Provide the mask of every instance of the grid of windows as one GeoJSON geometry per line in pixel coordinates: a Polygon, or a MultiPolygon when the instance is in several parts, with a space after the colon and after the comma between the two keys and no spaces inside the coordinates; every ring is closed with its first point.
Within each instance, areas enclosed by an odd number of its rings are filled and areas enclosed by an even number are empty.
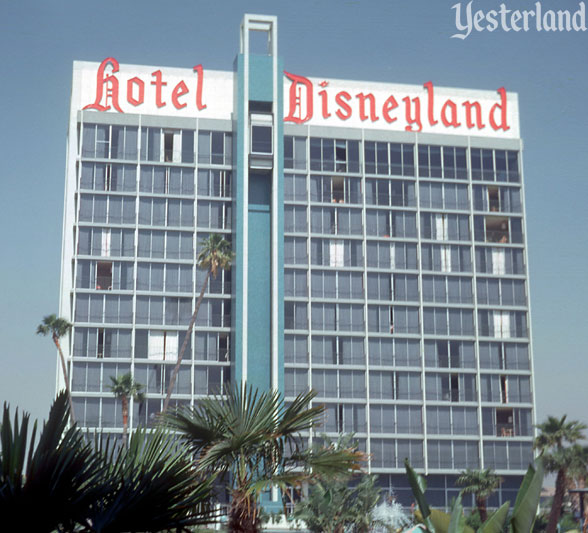
{"type": "MultiPolygon", "coordinates": [[[[288,399],[313,387],[325,408],[324,431],[362,433],[374,469],[402,469],[405,456],[416,466],[442,470],[480,467],[523,468],[529,442],[506,442],[507,437],[529,437],[532,433],[530,365],[527,336],[527,310],[521,193],[517,151],[302,136],[284,138],[284,327],[284,391],[288,399]]],[[[73,392],[94,392],[97,398],[76,398],[82,422],[106,428],[121,424],[105,385],[110,375],[129,370],[146,386],[147,400],[133,409],[133,424],[151,420],[158,411],[205,273],[193,267],[200,240],[214,230],[230,238],[233,214],[232,133],[221,131],[83,124],[78,173],[73,356],[73,392]],[[109,365],[99,359],[115,359],[109,365]]],[[[209,283],[174,391],[181,401],[222,391],[231,377],[231,272],[224,272],[209,283]]]]}

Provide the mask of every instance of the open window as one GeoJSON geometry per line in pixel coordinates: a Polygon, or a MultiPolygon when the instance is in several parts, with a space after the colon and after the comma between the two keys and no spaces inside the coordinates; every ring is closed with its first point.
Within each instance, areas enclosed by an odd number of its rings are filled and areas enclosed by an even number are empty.
{"type": "Polygon", "coordinates": [[[97,358],[103,358],[104,356],[104,328],[99,328],[97,332],[97,358]]]}
{"type": "Polygon", "coordinates": [[[228,334],[220,333],[218,339],[219,344],[218,353],[218,360],[224,362],[229,360],[229,338],[228,334]]]}
{"type": "Polygon", "coordinates": [[[336,176],[331,178],[331,183],[332,187],[331,194],[331,201],[334,203],[344,203],[345,199],[345,179],[341,176],[336,176]]]}
{"type": "Polygon", "coordinates": [[[513,408],[497,408],[496,411],[496,436],[503,437],[510,437],[515,436],[513,408]]]}
{"type": "Polygon", "coordinates": [[[163,130],[162,142],[163,146],[162,145],[163,161],[166,162],[181,162],[181,130],[163,130]]]}
{"type": "Polygon", "coordinates": [[[112,290],[113,266],[112,262],[108,262],[98,261],[96,269],[96,290],[112,290]]]}
{"type": "Polygon", "coordinates": [[[459,375],[457,374],[451,374],[450,379],[450,401],[455,402],[459,401],[459,375]]]}
{"type": "Polygon", "coordinates": [[[501,375],[500,378],[500,391],[501,403],[505,403],[504,404],[508,403],[508,384],[506,375],[501,375]]]}
{"type": "Polygon", "coordinates": [[[335,168],[336,172],[347,172],[347,144],[345,140],[335,140],[335,168]]]}
{"type": "Polygon", "coordinates": [[[488,207],[489,211],[498,212],[500,211],[500,207],[499,188],[497,187],[488,187],[488,207]]]}
{"type": "Polygon", "coordinates": [[[486,242],[501,243],[506,243],[510,242],[508,217],[497,217],[489,216],[485,218],[486,242]]]}

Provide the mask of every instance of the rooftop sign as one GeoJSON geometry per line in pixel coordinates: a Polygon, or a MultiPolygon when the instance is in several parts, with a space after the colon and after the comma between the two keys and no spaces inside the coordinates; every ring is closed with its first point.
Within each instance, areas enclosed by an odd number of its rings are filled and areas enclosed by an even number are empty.
{"type": "MultiPolygon", "coordinates": [[[[356,81],[309,78],[284,71],[284,121],[299,124],[401,131],[469,135],[509,138],[519,137],[517,96],[501,87],[495,91],[437,88],[430,80],[421,86],[356,81]]],[[[230,119],[233,108],[233,73],[207,70],[200,65],[185,69],[121,65],[113,58],[107,58],[101,64],[76,62],[74,66],[74,86],[72,94],[72,108],[106,112],[230,119]]]]}

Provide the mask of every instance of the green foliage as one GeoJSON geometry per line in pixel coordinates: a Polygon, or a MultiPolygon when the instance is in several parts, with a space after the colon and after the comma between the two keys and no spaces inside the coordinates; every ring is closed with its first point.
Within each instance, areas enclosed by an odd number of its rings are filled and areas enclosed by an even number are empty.
{"type": "Polygon", "coordinates": [[[67,334],[68,331],[72,328],[72,324],[66,320],[62,318],[58,318],[55,314],[52,314],[44,317],[42,322],[37,328],[36,333],[45,336],[50,334],[54,337],[60,338],[67,334]]]}
{"type": "Polygon", "coordinates": [[[477,530],[482,524],[479,513],[477,509],[474,509],[466,518],[466,525],[472,529],[477,530]]]}
{"type": "Polygon", "coordinates": [[[577,476],[579,471],[585,471],[588,463],[588,456],[584,454],[580,446],[566,446],[568,443],[572,445],[585,437],[583,431],[587,426],[577,421],[567,422],[565,414],[561,419],[549,416],[545,422],[537,426],[540,432],[534,443],[535,448],[540,450],[546,470],[550,472],[557,472],[555,490],[548,524],[546,529],[547,533],[555,533],[560,515],[569,478],[577,476]]]}
{"type": "Polygon", "coordinates": [[[112,393],[118,398],[132,398],[136,401],[142,401],[144,398],[144,394],[142,390],[144,386],[135,381],[131,373],[129,372],[123,375],[114,377],[110,376],[111,384],[109,387],[112,393]]]}
{"type": "Polygon", "coordinates": [[[200,268],[209,269],[214,278],[216,277],[219,269],[229,269],[232,261],[234,257],[234,253],[232,252],[230,243],[218,234],[211,234],[207,239],[203,239],[200,243],[200,251],[197,258],[197,263],[200,268]]]}
{"type": "Polygon", "coordinates": [[[305,449],[305,441],[300,434],[313,428],[323,411],[323,406],[309,407],[315,392],[299,395],[289,406],[285,404],[281,395],[274,391],[260,393],[247,386],[229,389],[226,395],[202,399],[193,408],[184,408],[166,415],[165,419],[168,426],[179,433],[191,452],[197,457],[196,471],[208,477],[222,477],[228,484],[232,496],[228,530],[258,531],[260,526],[259,499],[262,493],[275,485],[284,491],[314,478],[346,475],[359,468],[358,463],[362,455],[358,450],[340,449],[333,445],[317,449],[305,449]]]}
{"type": "MultiPolygon", "coordinates": [[[[353,531],[354,533],[367,532],[372,524],[372,513],[380,498],[380,490],[376,485],[377,476],[365,474],[356,474],[355,476],[333,477],[321,476],[310,486],[308,496],[296,504],[293,515],[294,519],[304,521],[307,528],[311,533],[353,531]]],[[[342,436],[334,446],[340,449],[347,449],[356,447],[347,436],[342,436]]]]}
{"type": "MultiPolygon", "coordinates": [[[[424,494],[426,487],[425,480],[414,471],[406,460],[405,465],[414,496],[418,503],[420,511],[416,513],[417,518],[424,524],[430,533],[473,533],[473,529],[466,524],[461,503],[461,493],[453,504],[451,514],[444,513],[435,509],[430,510],[424,494]]],[[[535,469],[531,464],[519,490],[509,525],[511,533],[531,533],[538,506],[543,477],[543,466],[539,460],[535,469]]],[[[504,530],[508,518],[509,502],[506,502],[483,523],[477,529],[477,533],[499,533],[504,530]]]]}
{"type": "Polygon", "coordinates": [[[486,504],[487,499],[493,494],[502,482],[502,478],[494,473],[491,468],[479,470],[468,469],[462,472],[456,481],[457,485],[463,486],[462,492],[465,494],[474,494],[479,515],[482,522],[487,519],[486,504]]]}
{"type": "Polygon", "coordinates": [[[26,524],[27,530],[38,532],[67,531],[99,532],[138,531],[159,531],[209,522],[214,518],[208,507],[209,483],[199,482],[194,478],[190,457],[176,446],[170,435],[161,430],[151,431],[139,430],[133,437],[128,449],[117,448],[113,440],[96,447],[86,442],[82,433],[76,426],[67,428],[68,408],[65,395],[61,394],[56,399],[36,443],[36,423],[29,433],[29,417],[25,414],[20,421],[17,413],[12,424],[9,409],[5,404],[0,434],[1,448],[0,459],[0,512],[4,524],[26,524]]]}
{"type": "Polygon", "coordinates": [[[75,426],[67,429],[69,415],[66,396],[62,394],[55,400],[49,416],[36,443],[37,423],[29,433],[29,417],[26,413],[20,419],[17,411],[11,424],[9,407],[5,404],[0,434],[2,450],[0,456],[0,515],[4,524],[17,524],[25,522],[28,530],[37,532],[52,531],[59,526],[68,527],[83,519],[92,503],[102,497],[103,491],[97,482],[99,476],[98,469],[99,459],[85,442],[82,435],[75,426]]]}

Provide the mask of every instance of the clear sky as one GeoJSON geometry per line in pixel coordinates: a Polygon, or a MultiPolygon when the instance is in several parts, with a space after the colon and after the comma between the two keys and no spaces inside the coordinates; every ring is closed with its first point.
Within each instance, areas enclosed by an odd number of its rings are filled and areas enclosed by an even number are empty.
{"type": "MultiPolygon", "coordinates": [[[[230,70],[238,48],[239,24],[245,12],[279,16],[279,52],[288,71],[307,76],[419,84],[431,80],[435,85],[495,90],[502,86],[519,93],[521,128],[523,140],[537,409],[539,422],[550,414],[588,421],[588,267],[588,131],[588,32],[493,31],[474,32],[465,40],[450,38],[456,31],[454,0],[367,0],[279,1],[123,0],[111,1],[4,0],[0,2],[0,122],[1,244],[0,277],[3,281],[0,291],[0,399],[28,410],[35,417],[45,417],[55,388],[56,356],[50,339],[35,336],[36,326],[44,315],[58,311],[66,136],[73,60],[101,61],[110,55],[125,63],[189,68],[200,63],[208,69],[230,70]]],[[[542,0],[542,8],[578,10],[578,2],[571,0],[542,0]]],[[[504,0],[507,9],[535,9],[535,0],[504,0]]],[[[500,0],[473,0],[473,10],[499,9],[500,0]]]]}

